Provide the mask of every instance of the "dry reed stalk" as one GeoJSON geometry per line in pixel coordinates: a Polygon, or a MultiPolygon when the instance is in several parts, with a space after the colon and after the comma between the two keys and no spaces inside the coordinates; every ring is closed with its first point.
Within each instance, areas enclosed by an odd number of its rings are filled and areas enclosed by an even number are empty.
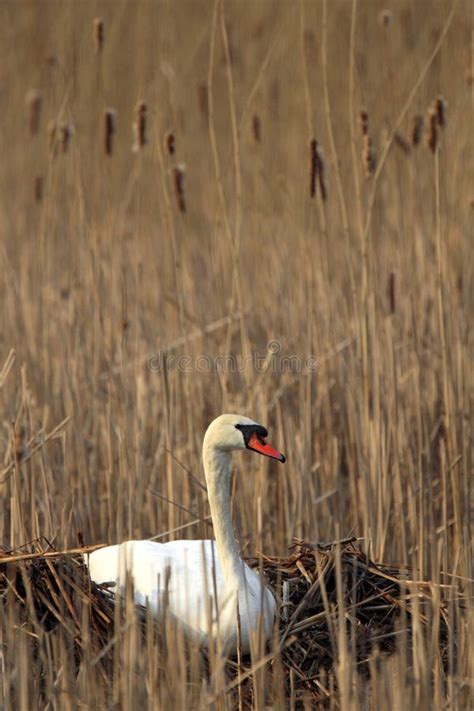
{"type": "Polygon", "coordinates": [[[30,90],[27,95],[26,100],[29,113],[29,131],[31,136],[35,135],[39,132],[41,121],[41,117],[43,100],[40,92],[36,90],[30,90]]]}
{"type": "Polygon", "coordinates": [[[103,18],[95,18],[93,24],[93,33],[95,48],[97,53],[101,54],[103,50],[105,41],[105,24],[103,18]]]}
{"type": "Polygon", "coordinates": [[[106,155],[113,155],[113,140],[116,133],[117,127],[117,113],[113,108],[109,108],[105,110],[104,117],[104,147],[106,155]]]}
{"type": "Polygon", "coordinates": [[[145,102],[140,101],[137,105],[135,119],[133,127],[134,133],[134,150],[136,151],[141,149],[147,144],[147,106],[145,102]]]}
{"type": "Polygon", "coordinates": [[[411,136],[412,140],[412,145],[416,146],[420,144],[423,133],[424,123],[424,119],[422,114],[418,114],[414,116],[412,126],[412,132],[411,136]]]}
{"type": "Polygon", "coordinates": [[[206,82],[201,82],[198,86],[198,105],[202,116],[207,123],[209,116],[209,104],[208,87],[206,82]]]}

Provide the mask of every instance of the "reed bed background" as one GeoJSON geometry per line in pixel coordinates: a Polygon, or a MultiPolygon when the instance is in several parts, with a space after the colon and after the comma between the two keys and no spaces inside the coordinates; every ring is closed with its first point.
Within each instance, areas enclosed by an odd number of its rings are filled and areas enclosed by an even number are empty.
{"type": "MultiPolygon", "coordinates": [[[[432,581],[433,603],[426,634],[419,633],[410,652],[402,645],[389,660],[371,654],[369,680],[360,673],[343,624],[335,625],[336,679],[316,678],[333,708],[469,708],[473,694],[472,606],[473,340],[474,92],[473,18],[471,2],[368,2],[123,2],[3,2],[0,8],[2,26],[0,76],[1,130],[0,361],[1,413],[0,544],[12,550],[42,536],[59,549],[136,537],[212,537],[200,458],[201,438],[210,419],[227,410],[249,415],[269,426],[272,442],[288,455],[284,468],[257,456],[235,458],[234,515],[244,555],[284,555],[294,536],[320,542],[355,535],[374,560],[412,566],[412,579],[432,581]],[[444,670],[438,649],[440,600],[452,607],[451,658],[444,670]]],[[[79,674],[66,635],[24,630],[10,598],[0,628],[0,704],[6,708],[145,707],[149,708],[232,707],[244,704],[213,654],[206,673],[187,658],[180,632],[170,630],[164,654],[149,620],[144,643],[129,605],[112,641],[113,663],[108,675],[92,653],[83,657],[79,674]],[[39,658],[43,674],[32,673],[39,658]]],[[[253,708],[311,705],[278,675],[279,654],[266,665],[262,649],[251,670],[253,708]]],[[[78,614],[87,651],[88,605],[81,601],[78,614]]]]}

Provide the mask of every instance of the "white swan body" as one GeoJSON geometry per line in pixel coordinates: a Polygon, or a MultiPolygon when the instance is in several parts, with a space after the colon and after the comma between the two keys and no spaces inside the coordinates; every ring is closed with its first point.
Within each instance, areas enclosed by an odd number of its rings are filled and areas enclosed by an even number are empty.
{"type": "Polygon", "coordinates": [[[146,540],[132,541],[100,549],[87,557],[91,579],[98,583],[115,581],[123,590],[128,573],[133,583],[134,599],[138,604],[148,604],[155,616],[166,610],[205,647],[208,643],[210,633],[225,654],[235,653],[238,645],[238,610],[240,623],[240,637],[242,652],[250,652],[252,635],[261,630],[266,641],[271,635],[276,607],[275,599],[258,575],[241,560],[235,541],[230,508],[230,454],[232,450],[248,448],[284,462],[284,457],[265,442],[266,430],[251,419],[237,415],[222,415],[211,423],[203,440],[203,460],[216,541],[181,540],[162,544],[146,540]]]}

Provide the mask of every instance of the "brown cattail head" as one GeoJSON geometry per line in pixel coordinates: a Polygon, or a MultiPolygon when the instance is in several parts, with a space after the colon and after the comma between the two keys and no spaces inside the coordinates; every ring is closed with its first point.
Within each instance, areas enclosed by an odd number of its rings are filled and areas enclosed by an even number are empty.
{"type": "Polygon", "coordinates": [[[106,155],[112,155],[113,151],[113,138],[116,132],[117,116],[116,112],[113,108],[109,108],[105,110],[104,117],[104,146],[106,155]]]}
{"type": "Polygon", "coordinates": [[[97,53],[101,53],[103,49],[105,40],[105,24],[103,18],[95,18],[93,25],[93,32],[96,51],[97,53]]]}
{"type": "Polygon", "coordinates": [[[438,145],[438,112],[437,107],[435,102],[430,108],[428,112],[427,129],[427,142],[428,146],[434,154],[436,150],[438,145]]]}
{"type": "Polygon", "coordinates": [[[422,114],[418,114],[413,118],[412,133],[412,145],[415,146],[419,145],[422,135],[424,123],[424,119],[422,114]]]}
{"type": "Polygon", "coordinates": [[[32,136],[38,133],[40,127],[42,104],[42,95],[36,90],[31,90],[27,93],[26,100],[29,112],[29,131],[32,136]]]}
{"type": "Polygon", "coordinates": [[[388,291],[388,297],[390,314],[394,314],[396,310],[396,280],[395,273],[391,272],[389,276],[387,291],[388,291]]]}
{"type": "Polygon", "coordinates": [[[59,134],[60,132],[60,141],[62,152],[65,153],[67,152],[74,132],[72,124],[65,123],[60,126],[59,134]]]}
{"type": "Polygon", "coordinates": [[[446,112],[447,104],[444,98],[440,95],[435,101],[436,110],[437,114],[437,119],[439,126],[444,128],[446,124],[446,112]]]}
{"type": "Polygon", "coordinates": [[[169,155],[172,156],[175,154],[176,147],[174,134],[172,132],[168,132],[165,137],[165,143],[166,149],[169,155]]]}
{"type": "Polygon", "coordinates": [[[134,135],[135,139],[134,146],[134,150],[140,150],[146,145],[147,141],[147,106],[145,102],[138,102],[136,109],[136,115],[134,125],[134,135]]]}
{"type": "Polygon", "coordinates": [[[261,142],[261,124],[260,117],[256,114],[255,114],[252,119],[252,125],[253,135],[256,142],[261,142]]]}
{"type": "Polygon", "coordinates": [[[42,175],[36,175],[34,182],[34,196],[36,202],[41,202],[43,198],[44,192],[44,179],[42,175]]]}
{"type": "Polygon", "coordinates": [[[185,213],[186,211],[186,205],[184,184],[185,180],[185,167],[182,163],[174,168],[174,180],[175,192],[178,205],[180,212],[185,213]]]}

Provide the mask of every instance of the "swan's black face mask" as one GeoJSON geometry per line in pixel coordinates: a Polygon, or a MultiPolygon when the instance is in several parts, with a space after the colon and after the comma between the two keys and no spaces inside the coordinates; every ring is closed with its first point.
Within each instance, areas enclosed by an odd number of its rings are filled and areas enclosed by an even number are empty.
{"type": "Polygon", "coordinates": [[[268,457],[276,459],[281,462],[285,462],[285,456],[265,441],[268,435],[267,430],[262,426],[254,424],[248,425],[238,424],[234,426],[242,432],[245,444],[248,449],[255,451],[268,457]]]}

